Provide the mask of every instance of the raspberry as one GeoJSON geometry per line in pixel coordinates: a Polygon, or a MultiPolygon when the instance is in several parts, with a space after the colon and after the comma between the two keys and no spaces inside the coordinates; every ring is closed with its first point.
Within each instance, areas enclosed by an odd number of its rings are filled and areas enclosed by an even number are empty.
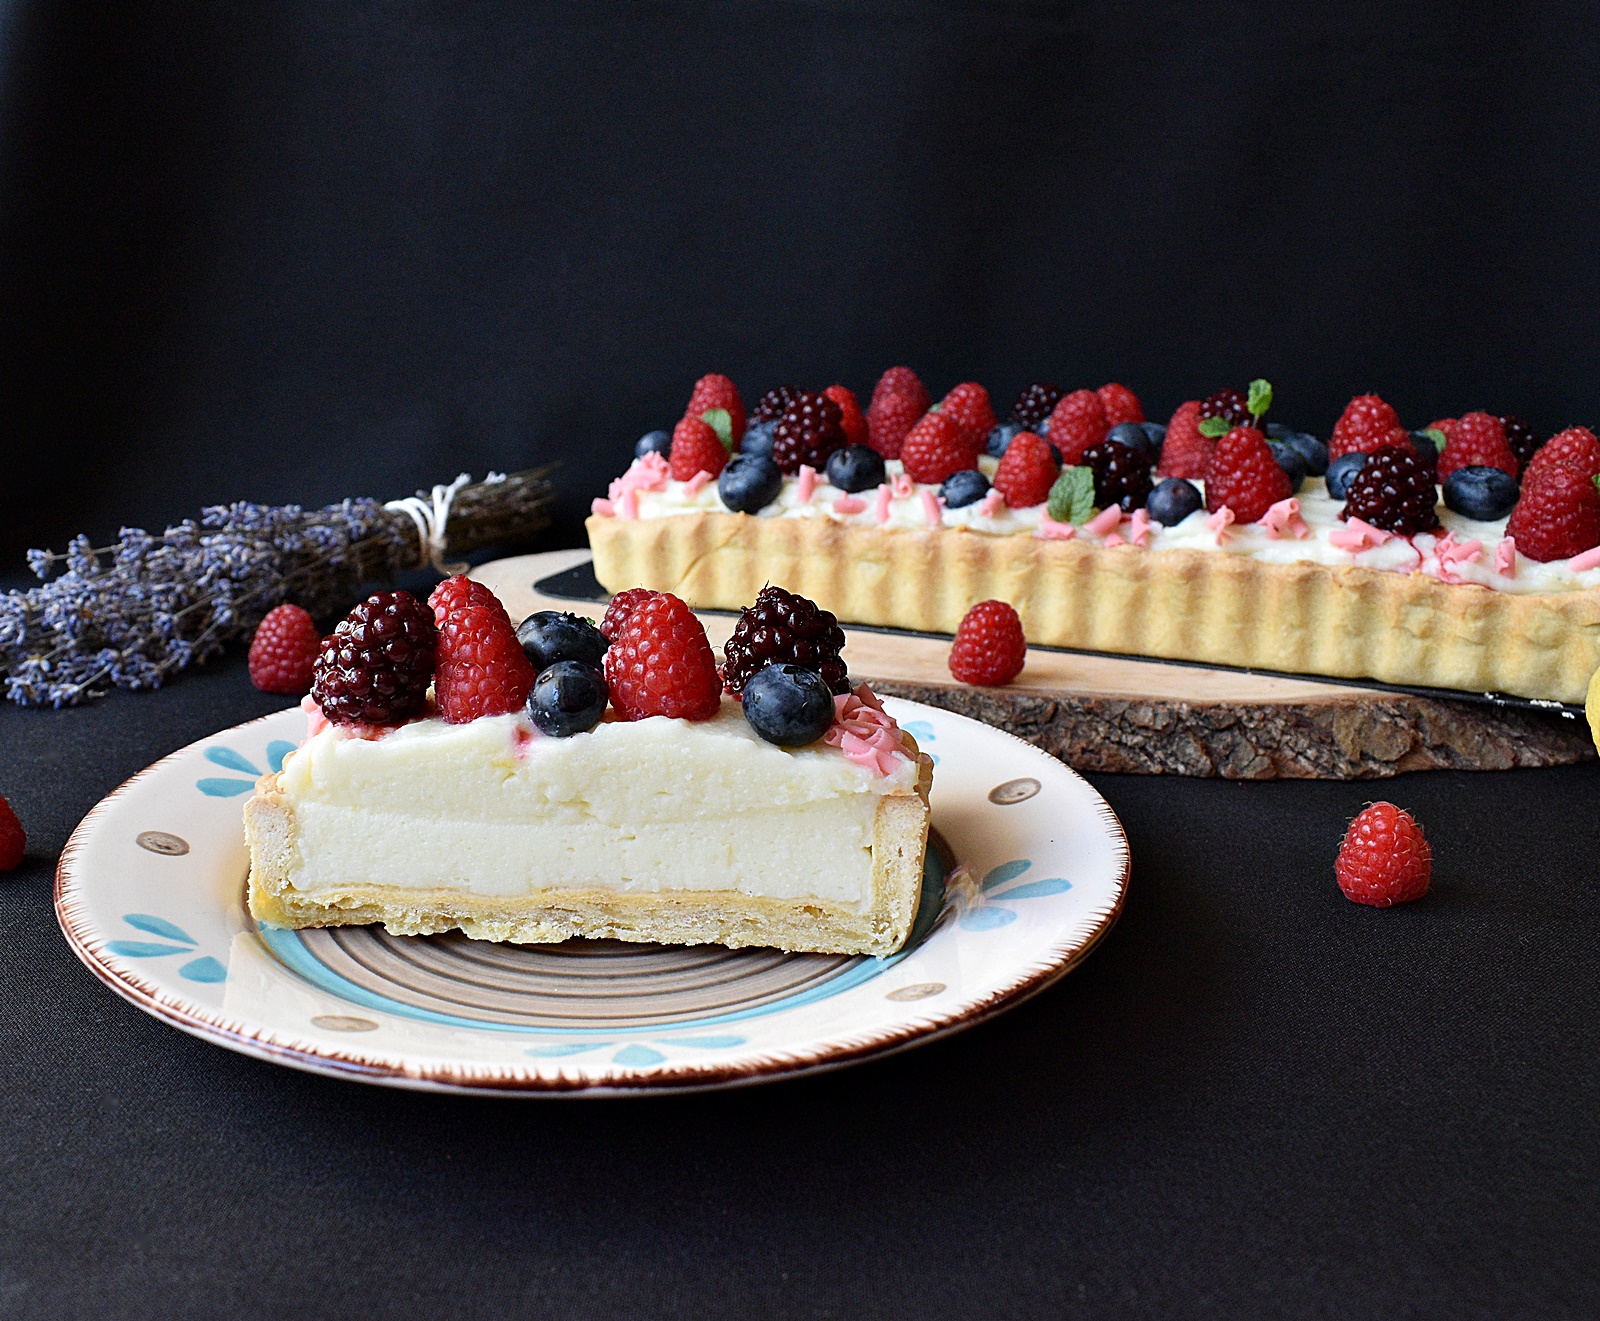
{"type": "Polygon", "coordinates": [[[1438,480],[1442,482],[1458,469],[1470,466],[1484,466],[1497,467],[1516,477],[1519,471],[1518,464],[1507,443],[1504,429],[1498,418],[1483,412],[1469,412],[1461,417],[1447,433],[1447,443],[1439,458],[1437,469],[1438,480]]]}
{"type": "Polygon", "coordinates": [[[352,609],[324,642],[313,669],[312,696],[327,718],[338,724],[396,725],[423,713],[436,662],[437,633],[431,611],[404,590],[377,592],[352,609]]]}
{"type": "Polygon", "coordinates": [[[1027,386],[1018,397],[1007,420],[1028,430],[1034,430],[1046,421],[1065,392],[1058,386],[1047,383],[1038,383],[1027,386]]]}
{"type": "Polygon", "coordinates": [[[782,385],[769,390],[759,399],[755,408],[751,413],[749,420],[753,422],[775,422],[779,420],[790,404],[801,392],[796,386],[782,385]]]}
{"type": "Polygon", "coordinates": [[[1441,526],[1437,511],[1438,490],[1431,476],[1410,446],[1383,446],[1371,454],[1349,485],[1340,519],[1355,517],[1383,530],[1404,536],[1437,529],[1441,526]]]}
{"type": "Polygon", "coordinates": [[[701,419],[707,410],[720,409],[727,411],[730,417],[732,441],[736,448],[744,432],[746,423],[745,410],[737,388],[728,376],[713,373],[701,377],[694,386],[685,416],[701,419]]]}
{"type": "Polygon", "coordinates": [[[1517,550],[1533,560],[1543,562],[1571,558],[1600,544],[1600,495],[1590,474],[1577,464],[1556,461],[1542,467],[1525,483],[1507,524],[1506,533],[1514,539],[1517,550]]]}
{"type": "Polygon", "coordinates": [[[472,604],[450,610],[439,621],[438,665],[435,690],[439,713],[447,723],[464,724],[481,717],[510,714],[523,708],[536,676],[502,605],[496,600],[492,605],[472,604]]]}
{"type": "Polygon", "coordinates": [[[1201,405],[1199,401],[1188,401],[1181,405],[1170,419],[1156,475],[1161,478],[1203,479],[1208,458],[1214,448],[1215,442],[1201,434],[1198,428],[1201,405]]]}
{"type": "Polygon", "coordinates": [[[1118,383],[1109,383],[1097,389],[1096,394],[1100,401],[1109,427],[1125,423],[1143,423],[1145,419],[1141,403],[1133,391],[1118,383]]]}
{"type": "Polygon", "coordinates": [[[471,607],[492,608],[501,607],[498,597],[485,585],[464,575],[454,575],[438,584],[430,595],[428,603],[432,611],[436,627],[442,627],[450,614],[471,607]]]}
{"type": "Polygon", "coordinates": [[[1080,462],[1092,470],[1094,487],[1094,504],[1102,509],[1116,505],[1128,513],[1144,506],[1152,486],[1149,464],[1146,457],[1118,441],[1107,440],[1085,451],[1080,462]]]}
{"type": "Polygon", "coordinates": [[[1385,444],[1402,445],[1406,443],[1403,433],[1398,439],[1394,433],[1403,432],[1396,411],[1378,396],[1373,394],[1353,397],[1335,424],[1329,444],[1330,461],[1350,452],[1372,452],[1385,444]]]}
{"type": "Polygon", "coordinates": [[[688,482],[703,470],[713,478],[717,477],[728,462],[729,454],[712,428],[700,418],[686,416],[678,422],[674,429],[669,455],[669,471],[673,480],[688,482]]]}
{"type": "Polygon", "coordinates": [[[926,391],[919,394],[907,392],[890,393],[874,399],[867,412],[869,444],[886,458],[899,458],[905,438],[919,420],[927,413],[926,391]]]}
{"type": "Polygon", "coordinates": [[[876,384],[869,405],[875,405],[882,399],[892,395],[902,395],[918,401],[918,416],[931,406],[931,396],[917,374],[908,367],[892,367],[884,372],[876,384]]]}
{"type": "Polygon", "coordinates": [[[773,434],[773,460],[785,474],[796,474],[804,463],[819,471],[825,468],[828,456],[846,444],[840,405],[823,395],[799,391],[778,422],[773,434]]]}
{"type": "Polygon", "coordinates": [[[1049,438],[1062,455],[1062,462],[1070,466],[1078,464],[1084,451],[1104,439],[1109,427],[1101,401],[1094,392],[1081,388],[1064,396],[1053,409],[1049,422],[1049,438]]]}
{"type": "Polygon", "coordinates": [[[1529,481],[1541,470],[1559,462],[1564,462],[1578,466],[1592,477],[1600,474],[1600,441],[1585,427],[1573,427],[1562,431],[1539,447],[1523,475],[1524,482],[1529,481]]]}
{"type": "Polygon", "coordinates": [[[1207,510],[1213,514],[1225,506],[1231,509],[1237,522],[1244,524],[1257,522],[1273,504],[1290,497],[1292,493],[1288,476],[1277,463],[1263,433],[1254,427],[1235,427],[1218,441],[1208,460],[1204,479],[1207,510]]]}
{"type": "Polygon", "coordinates": [[[961,428],[968,441],[975,449],[983,445],[989,433],[997,423],[988,393],[982,385],[974,382],[965,382],[954,387],[941,402],[940,411],[953,418],[961,428]]]}
{"type": "Polygon", "coordinates": [[[1350,901],[1383,908],[1421,898],[1428,890],[1431,871],[1431,849],[1420,826],[1410,814],[1387,801],[1369,805],[1351,821],[1340,847],[1335,867],[1338,886],[1350,901]]]}
{"type": "Polygon", "coordinates": [[[703,625],[682,600],[668,593],[656,593],[637,603],[604,655],[604,671],[614,708],[624,720],[637,720],[657,715],[694,720],[706,719],[716,714],[720,706],[722,684],[703,625]]]}
{"type": "Polygon", "coordinates": [[[1000,460],[991,485],[1004,496],[1008,507],[1019,509],[1041,504],[1046,500],[1059,471],[1049,442],[1031,432],[1021,432],[1013,440],[1000,460]]]}
{"type": "Polygon", "coordinates": [[[1445,418],[1430,422],[1426,430],[1437,430],[1443,434],[1447,443],[1458,422],[1457,418],[1445,418]]]}
{"type": "Polygon", "coordinates": [[[851,692],[847,666],[840,656],[846,640],[834,614],[820,609],[812,601],[770,584],[762,589],[753,605],[744,609],[725,647],[724,684],[728,692],[738,697],[755,673],[772,663],[790,663],[818,673],[835,696],[851,692]]]}
{"type": "Polygon", "coordinates": [[[1234,427],[1252,425],[1252,416],[1248,410],[1246,394],[1236,389],[1224,388],[1207,397],[1201,404],[1199,416],[1201,421],[1220,417],[1234,427]]]}
{"type": "Polygon", "coordinates": [[[322,646],[322,636],[309,613],[299,606],[285,603],[276,607],[265,616],[257,627],[249,649],[248,668],[252,682],[260,691],[291,696],[302,696],[311,689],[314,664],[322,646]]]}
{"type": "Polygon", "coordinates": [[[955,420],[942,413],[929,412],[922,417],[906,436],[900,455],[905,471],[914,481],[939,485],[956,472],[976,466],[975,449],[967,440],[955,420]]]}
{"type": "Polygon", "coordinates": [[[599,625],[600,632],[609,640],[614,640],[633,612],[640,604],[659,594],[649,589],[635,588],[625,590],[612,598],[599,625]]]}
{"type": "Polygon", "coordinates": [[[821,393],[840,407],[841,415],[841,427],[848,445],[869,445],[869,434],[866,419],[853,392],[843,385],[831,385],[821,393]]]}
{"type": "Polygon", "coordinates": [[[968,611],[958,627],[947,663],[952,674],[959,682],[984,686],[1004,686],[1020,675],[1025,663],[1026,644],[1019,616],[1012,606],[1002,600],[988,600],[977,604],[968,611]]]}
{"type": "Polygon", "coordinates": [[[0,872],[8,872],[15,869],[22,862],[26,845],[25,833],[14,811],[5,798],[0,797],[0,872]]]}
{"type": "Polygon", "coordinates": [[[1531,424],[1520,418],[1508,415],[1497,415],[1504,429],[1508,445],[1519,464],[1520,469],[1525,470],[1534,455],[1540,447],[1541,443],[1531,424]]]}

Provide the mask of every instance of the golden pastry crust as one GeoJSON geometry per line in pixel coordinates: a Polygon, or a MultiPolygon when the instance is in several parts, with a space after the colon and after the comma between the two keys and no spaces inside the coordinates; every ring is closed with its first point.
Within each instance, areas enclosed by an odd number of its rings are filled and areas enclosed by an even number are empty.
{"type": "Polygon", "coordinates": [[[292,928],[381,923],[395,935],[429,934],[458,928],[474,939],[545,944],[580,936],[638,942],[773,947],[793,952],[888,955],[902,948],[916,919],[922,886],[932,760],[919,752],[916,789],[882,796],[874,819],[872,901],[863,911],[825,900],[776,900],[732,891],[686,891],[646,894],[570,888],[552,889],[521,896],[485,896],[454,889],[406,889],[362,883],[358,878],[335,893],[301,894],[290,883],[295,844],[295,805],[280,789],[277,774],[264,775],[243,811],[250,854],[249,905],[256,920],[292,928]]]}
{"type": "Polygon", "coordinates": [[[951,634],[968,608],[982,599],[1001,598],[1017,607],[1028,639],[1037,644],[1422,686],[1507,693],[1562,702],[1581,702],[1600,657],[1600,590],[1520,594],[1441,582],[1429,576],[1309,563],[1269,563],[1241,556],[1190,550],[1152,551],[1022,536],[992,536],[957,528],[909,530],[860,527],[825,518],[761,518],[731,513],[691,513],[646,521],[594,515],[586,521],[597,579],[611,592],[639,586],[676,593],[697,608],[740,610],[769,581],[805,595],[847,621],[951,634]]]}

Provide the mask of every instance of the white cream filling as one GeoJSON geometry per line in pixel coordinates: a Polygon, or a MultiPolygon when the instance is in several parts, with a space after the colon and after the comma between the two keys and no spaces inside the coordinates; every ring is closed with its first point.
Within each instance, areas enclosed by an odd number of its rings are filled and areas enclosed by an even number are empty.
{"type": "Polygon", "coordinates": [[[779,900],[824,899],[865,908],[870,903],[873,825],[881,795],[914,786],[917,767],[906,758],[890,776],[877,775],[825,745],[790,752],[764,742],[749,727],[735,702],[725,699],[720,715],[702,723],[654,717],[637,722],[607,721],[589,733],[562,739],[541,737],[522,715],[483,718],[460,726],[427,719],[367,741],[332,726],[317,733],[285,761],[280,786],[296,812],[296,842],[289,875],[291,888],[309,895],[371,884],[407,889],[449,888],[484,896],[518,896],[555,888],[603,889],[627,894],[727,889],[779,900]]]}
{"type": "MultiPolygon", "coordinates": [[[[1170,529],[1152,521],[1146,552],[1180,549],[1240,555],[1270,563],[1307,562],[1401,572],[1418,572],[1513,593],[1565,592],[1600,587],[1600,567],[1574,572],[1566,560],[1541,563],[1516,552],[1512,574],[1497,571],[1495,551],[1504,536],[1507,519],[1482,522],[1463,517],[1440,502],[1441,533],[1400,538],[1354,553],[1332,543],[1330,533],[1348,526],[1338,518],[1344,503],[1328,496],[1322,478],[1308,478],[1296,495],[1309,537],[1273,536],[1261,524],[1232,525],[1220,539],[1201,510],[1170,529]],[[1454,560],[1442,570],[1435,549],[1443,534],[1453,531],[1456,545],[1479,541],[1482,547],[1475,560],[1454,560]]],[[[926,493],[938,494],[938,486],[901,482],[907,494],[890,496],[882,523],[875,489],[854,496],[864,507],[854,512],[840,512],[835,503],[847,495],[819,476],[808,500],[801,502],[799,479],[786,476],[778,499],[755,516],[763,518],[828,518],[848,525],[894,529],[925,529],[932,526],[926,493]]],[[[992,516],[977,503],[957,509],[939,509],[939,525],[992,535],[1037,534],[1045,515],[1044,505],[1015,510],[1002,506],[992,516]]],[[[712,481],[696,488],[668,479],[659,490],[636,490],[638,518],[654,519],[695,512],[727,512],[712,481]]],[[[891,483],[903,474],[903,465],[892,459],[885,464],[891,483]]],[[[1097,546],[1106,539],[1078,528],[1075,538],[1097,546]]],[[[979,467],[991,478],[999,462],[986,456],[979,459],[979,467]]],[[[1125,517],[1116,533],[1127,541],[1131,526],[1125,517]]]]}

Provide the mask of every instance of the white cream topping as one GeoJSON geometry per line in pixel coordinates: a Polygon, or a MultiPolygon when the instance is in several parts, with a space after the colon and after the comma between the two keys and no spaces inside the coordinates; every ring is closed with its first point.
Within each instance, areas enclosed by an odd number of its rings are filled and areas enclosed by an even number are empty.
{"type": "MultiPolygon", "coordinates": [[[[1273,535],[1263,524],[1232,525],[1219,537],[1203,509],[1171,528],[1151,521],[1141,547],[1148,552],[1181,549],[1241,555],[1271,563],[1310,562],[1400,572],[1423,572],[1447,582],[1467,583],[1515,593],[1565,592],[1600,587],[1600,566],[1575,570],[1567,559],[1542,563],[1516,552],[1510,573],[1500,572],[1496,559],[1508,520],[1482,522],[1467,518],[1439,503],[1440,533],[1393,539],[1352,552],[1329,538],[1349,526],[1338,518],[1344,502],[1329,497],[1322,479],[1308,478],[1295,498],[1309,536],[1273,535]],[[1475,555],[1461,556],[1457,549],[1475,541],[1481,543],[1475,555]],[[1453,533],[1440,563],[1440,541],[1453,533]]],[[[850,525],[896,529],[928,529],[936,512],[939,526],[992,535],[1039,535],[1047,521],[1044,505],[1012,510],[994,499],[951,510],[936,504],[938,487],[910,482],[898,461],[889,460],[886,497],[870,490],[850,497],[819,474],[807,500],[800,500],[801,481],[786,476],[779,498],[755,517],[827,518],[850,525]]],[[[713,481],[697,484],[655,478],[653,486],[636,485],[630,493],[640,519],[654,519],[695,512],[726,512],[713,481]]],[[[1131,541],[1131,521],[1125,517],[1117,528],[1100,534],[1080,525],[1073,538],[1102,546],[1114,534],[1120,543],[1131,541]]],[[[991,478],[999,462],[986,456],[979,458],[979,467],[991,478]]],[[[629,475],[645,475],[638,460],[629,475]]]]}
{"type": "Polygon", "coordinates": [[[823,744],[790,752],[762,741],[751,729],[734,701],[725,698],[719,715],[701,723],[657,717],[635,722],[606,721],[589,733],[558,740],[540,735],[522,715],[483,718],[460,726],[433,719],[408,724],[377,739],[362,739],[336,727],[322,728],[285,761],[280,784],[296,813],[297,843],[289,880],[294,889],[312,893],[366,883],[417,889],[447,887],[485,895],[521,895],[552,888],[600,888],[622,892],[727,889],[779,899],[823,898],[864,907],[870,900],[872,828],[881,795],[915,785],[916,763],[904,758],[890,775],[878,775],[823,744]]]}

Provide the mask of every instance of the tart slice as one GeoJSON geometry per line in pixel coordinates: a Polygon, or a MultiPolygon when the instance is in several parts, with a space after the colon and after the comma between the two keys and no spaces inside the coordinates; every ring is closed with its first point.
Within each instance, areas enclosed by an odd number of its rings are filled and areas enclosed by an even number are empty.
{"type": "MultiPolygon", "coordinates": [[[[380,922],[395,935],[455,930],[493,941],[554,942],[577,936],[882,956],[902,947],[915,920],[922,883],[932,765],[865,687],[833,693],[819,671],[777,661],[746,676],[751,657],[741,654],[742,701],[726,693],[698,621],[674,598],[656,599],[661,608],[616,627],[600,672],[584,659],[552,657],[573,629],[523,629],[538,676],[517,705],[494,687],[506,667],[451,657],[453,623],[442,612],[435,698],[394,725],[374,721],[384,710],[340,705],[365,667],[381,670],[381,647],[344,647],[361,663],[342,666],[338,633],[320,660],[308,738],[246,803],[251,909],[257,919],[293,928],[380,922]],[[561,711],[582,701],[557,680],[585,669],[600,689],[599,712],[561,711]],[[652,686],[651,654],[673,662],[674,684],[652,686]],[[458,687],[496,708],[480,714],[459,700],[458,687]]],[[[483,658],[486,645],[474,637],[470,657],[483,658]]],[[[502,610],[494,628],[511,629],[502,610]]]]}

